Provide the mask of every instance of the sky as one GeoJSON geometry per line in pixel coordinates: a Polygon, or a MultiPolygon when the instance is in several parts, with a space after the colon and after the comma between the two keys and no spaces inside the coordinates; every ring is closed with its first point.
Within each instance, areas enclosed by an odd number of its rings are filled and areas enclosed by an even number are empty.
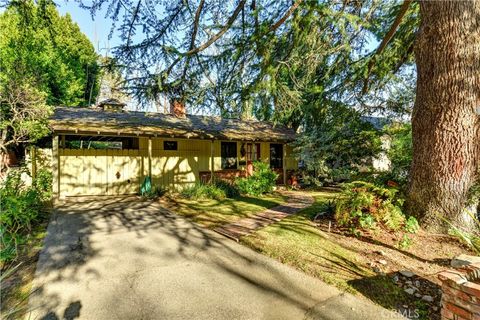
{"type": "Polygon", "coordinates": [[[74,21],[78,24],[81,30],[91,41],[94,45],[97,52],[101,54],[106,54],[108,50],[120,44],[120,40],[116,34],[113,34],[111,39],[108,38],[112,27],[112,20],[108,18],[105,18],[106,8],[104,8],[93,17],[96,20],[92,20],[92,16],[88,10],[80,8],[76,2],[72,1],[56,1],[58,11],[63,15],[69,13],[74,21]]]}
{"type": "MultiPolygon", "coordinates": [[[[112,55],[111,50],[115,47],[121,44],[121,40],[116,32],[113,32],[112,36],[109,37],[112,27],[113,22],[110,18],[106,18],[107,7],[105,6],[92,17],[90,11],[85,9],[80,8],[78,3],[74,0],[58,0],[54,2],[57,4],[57,8],[61,15],[70,14],[72,20],[78,24],[81,30],[91,41],[98,53],[102,55],[112,55]]],[[[378,41],[372,37],[367,45],[367,50],[370,51],[375,49],[378,45],[378,41]]],[[[152,107],[148,107],[149,110],[152,107]]]]}

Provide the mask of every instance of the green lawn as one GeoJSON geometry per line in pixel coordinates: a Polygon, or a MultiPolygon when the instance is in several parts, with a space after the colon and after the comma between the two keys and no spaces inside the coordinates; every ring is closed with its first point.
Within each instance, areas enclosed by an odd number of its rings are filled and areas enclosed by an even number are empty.
{"type": "Polygon", "coordinates": [[[228,198],[221,200],[206,199],[204,200],[191,200],[180,198],[170,199],[173,207],[171,208],[177,213],[190,218],[199,223],[209,228],[213,228],[220,225],[237,221],[242,218],[247,217],[264,210],[278,205],[284,203],[286,199],[279,192],[259,197],[240,197],[233,199],[228,198]]]}
{"type": "MultiPolygon", "coordinates": [[[[388,276],[375,274],[368,264],[368,260],[357,252],[354,247],[342,245],[336,241],[332,235],[317,228],[312,221],[313,216],[324,210],[325,203],[336,198],[338,193],[329,191],[311,193],[315,200],[312,206],[282,220],[259,230],[251,235],[241,238],[242,243],[261,253],[278,260],[337,287],[342,290],[355,294],[359,293],[371,300],[389,309],[395,309],[404,302],[417,303],[400,288],[396,286],[388,276]]],[[[205,226],[212,228],[223,224],[230,223],[286,201],[279,193],[260,198],[248,197],[240,197],[235,199],[213,200],[189,200],[180,198],[169,201],[177,213],[189,217],[205,226]]],[[[422,313],[425,307],[418,301],[417,307],[422,313]]],[[[429,318],[421,316],[422,319],[429,318]]]]}
{"type": "Polygon", "coordinates": [[[309,274],[350,293],[359,293],[387,308],[396,308],[399,302],[409,298],[405,292],[394,284],[388,277],[375,274],[367,264],[364,257],[360,256],[353,248],[347,248],[339,244],[325,232],[316,227],[311,220],[317,213],[322,212],[326,202],[336,197],[337,194],[329,192],[312,192],[316,202],[312,206],[265,228],[259,230],[251,235],[241,238],[241,242],[255,250],[309,274]]]}

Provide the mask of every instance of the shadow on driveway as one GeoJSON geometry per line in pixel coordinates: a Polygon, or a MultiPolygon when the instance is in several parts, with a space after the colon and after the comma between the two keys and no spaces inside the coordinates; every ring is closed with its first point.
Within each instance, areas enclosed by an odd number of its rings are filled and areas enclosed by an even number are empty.
{"type": "Polygon", "coordinates": [[[397,316],[374,304],[340,292],[335,288],[226,239],[186,219],[172,213],[154,201],[145,201],[135,197],[118,197],[114,198],[76,199],[58,204],[49,226],[45,244],[38,262],[32,297],[28,306],[34,309],[32,319],[248,319],[295,319],[299,318],[332,319],[378,319],[381,313],[394,320],[397,316]]]}

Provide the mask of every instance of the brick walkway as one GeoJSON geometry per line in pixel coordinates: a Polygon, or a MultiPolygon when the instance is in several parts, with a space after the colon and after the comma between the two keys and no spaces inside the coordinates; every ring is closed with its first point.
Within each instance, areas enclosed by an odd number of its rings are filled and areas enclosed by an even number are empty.
{"type": "Polygon", "coordinates": [[[314,200],[310,195],[300,192],[283,192],[289,197],[285,204],[281,205],[265,210],[250,217],[242,219],[234,223],[224,225],[213,229],[214,231],[238,242],[241,237],[250,234],[259,229],[281,220],[286,217],[312,205],[314,200]]]}

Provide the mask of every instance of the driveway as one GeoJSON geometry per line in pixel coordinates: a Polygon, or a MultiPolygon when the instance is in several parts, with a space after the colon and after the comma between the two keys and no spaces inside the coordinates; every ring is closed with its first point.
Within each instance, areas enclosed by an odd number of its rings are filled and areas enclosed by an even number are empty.
{"type": "Polygon", "coordinates": [[[389,311],[362,299],[343,293],[328,285],[201,227],[183,218],[169,212],[158,203],[140,200],[136,197],[87,200],[78,199],[59,204],[49,226],[44,248],[40,254],[34,284],[34,293],[30,299],[29,306],[34,309],[31,319],[258,319],[372,319],[396,318],[389,311]]]}

